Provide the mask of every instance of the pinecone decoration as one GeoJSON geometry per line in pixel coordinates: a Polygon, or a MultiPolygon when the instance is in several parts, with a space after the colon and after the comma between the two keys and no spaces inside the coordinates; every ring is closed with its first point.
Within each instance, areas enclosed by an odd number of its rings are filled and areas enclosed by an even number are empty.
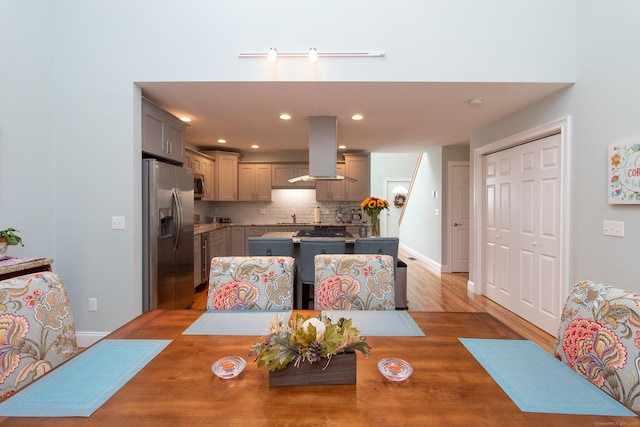
{"type": "Polygon", "coordinates": [[[316,341],[312,343],[311,343],[307,349],[307,357],[310,362],[313,363],[320,361],[322,353],[324,349],[324,345],[322,342],[316,341]]]}

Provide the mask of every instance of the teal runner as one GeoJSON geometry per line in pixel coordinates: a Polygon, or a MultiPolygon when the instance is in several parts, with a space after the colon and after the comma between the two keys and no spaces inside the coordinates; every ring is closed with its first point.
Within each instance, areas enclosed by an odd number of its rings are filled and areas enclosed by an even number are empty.
{"type": "Polygon", "coordinates": [[[264,336],[268,334],[269,326],[276,317],[276,315],[280,315],[282,320],[286,323],[291,315],[292,311],[262,310],[207,310],[193,323],[182,333],[186,335],[229,335],[252,336],[264,336]]]}
{"type": "Polygon", "coordinates": [[[102,340],[17,393],[0,404],[0,416],[43,417],[68,417],[75,416],[88,417],[103,404],[169,344],[172,340],[102,340]]]}
{"type": "Polygon", "coordinates": [[[351,311],[329,310],[325,310],[321,313],[327,316],[334,321],[338,321],[341,317],[347,319],[352,319],[352,325],[358,329],[363,336],[424,336],[424,333],[411,317],[406,310],[371,311],[349,310],[351,311]]]}
{"type": "Polygon", "coordinates": [[[478,339],[458,338],[461,342],[521,410],[526,412],[611,416],[636,416],[636,414],[602,391],[531,341],[522,340],[478,339]]]}

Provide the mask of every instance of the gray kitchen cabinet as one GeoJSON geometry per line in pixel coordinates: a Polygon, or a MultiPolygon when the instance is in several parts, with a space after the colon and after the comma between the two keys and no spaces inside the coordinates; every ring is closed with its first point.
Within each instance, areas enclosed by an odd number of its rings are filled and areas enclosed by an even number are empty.
{"type": "Polygon", "coordinates": [[[245,226],[233,226],[230,230],[229,256],[243,256],[248,255],[245,251],[245,226]]]}
{"type": "Polygon", "coordinates": [[[206,151],[203,153],[212,158],[214,162],[215,177],[214,180],[214,196],[213,200],[218,201],[237,201],[238,197],[238,161],[240,156],[238,153],[219,151],[206,151]]]}
{"type": "Polygon", "coordinates": [[[190,149],[186,149],[184,157],[184,167],[193,169],[194,173],[203,173],[202,162],[202,155],[196,151],[190,149]]]}
{"type": "Polygon", "coordinates": [[[203,264],[202,263],[202,244],[201,235],[199,234],[194,236],[194,287],[198,286],[203,282],[202,279],[203,264]]]}
{"type": "MultiPolygon", "coordinates": [[[[346,200],[345,195],[345,180],[322,180],[320,181],[316,181],[316,201],[323,202],[342,201],[346,200]]],[[[336,168],[336,173],[339,175],[345,175],[345,164],[338,164],[336,168]]]]}
{"type": "Polygon", "coordinates": [[[345,162],[337,164],[337,174],[356,179],[355,183],[346,180],[342,181],[316,181],[316,200],[320,202],[347,201],[360,201],[369,196],[370,188],[370,158],[368,154],[352,154],[344,153],[345,162]]]}
{"type": "Polygon", "coordinates": [[[204,201],[213,201],[215,193],[215,168],[214,159],[201,153],[190,149],[185,149],[184,166],[193,169],[194,173],[202,174],[204,177],[204,194],[201,199],[204,201]]]}
{"type": "Polygon", "coordinates": [[[296,163],[280,164],[274,163],[271,168],[272,172],[272,178],[271,180],[272,188],[315,188],[315,181],[299,181],[291,184],[288,180],[292,178],[304,175],[308,175],[309,169],[308,163],[296,163]]]}
{"type": "Polygon", "coordinates": [[[361,201],[368,197],[370,192],[370,156],[367,154],[350,154],[344,153],[345,163],[345,176],[354,178],[358,181],[353,182],[345,181],[345,200],[352,201],[361,201]]]}
{"type": "Polygon", "coordinates": [[[215,165],[214,160],[206,156],[201,157],[202,168],[202,172],[201,172],[204,176],[205,185],[204,190],[204,194],[201,200],[207,201],[211,201],[215,200],[215,165]]]}
{"type": "Polygon", "coordinates": [[[271,201],[272,177],[271,164],[238,163],[238,201],[271,201]]]}
{"type": "Polygon", "coordinates": [[[228,256],[228,249],[227,228],[223,228],[209,232],[209,238],[210,258],[217,257],[221,257],[228,256]]]}
{"type": "Polygon", "coordinates": [[[186,126],[182,121],[143,98],[142,103],[142,151],[149,154],[177,163],[183,163],[185,151],[185,132],[186,126]]]}

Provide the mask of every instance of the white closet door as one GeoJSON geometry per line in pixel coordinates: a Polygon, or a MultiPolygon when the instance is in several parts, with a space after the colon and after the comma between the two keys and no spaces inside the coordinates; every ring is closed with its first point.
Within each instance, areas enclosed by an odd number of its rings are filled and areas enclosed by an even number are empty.
{"type": "Polygon", "coordinates": [[[512,311],[551,334],[555,334],[559,323],[562,301],[560,301],[561,265],[560,195],[561,183],[560,135],[553,135],[548,137],[485,156],[484,160],[485,182],[485,282],[486,296],[512,311]]]}

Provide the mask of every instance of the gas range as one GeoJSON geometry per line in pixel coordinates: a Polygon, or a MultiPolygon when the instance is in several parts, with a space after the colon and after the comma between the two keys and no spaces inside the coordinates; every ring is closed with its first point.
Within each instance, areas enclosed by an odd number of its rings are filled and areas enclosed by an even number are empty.
{"type": "Polygon", "coordinates": [[[314,229],[300,230],[294,237],[334,237],[338,238],[345,237],[352,237],[352,234],[346,231],[346,226],[314,226],[314,229]]]}

